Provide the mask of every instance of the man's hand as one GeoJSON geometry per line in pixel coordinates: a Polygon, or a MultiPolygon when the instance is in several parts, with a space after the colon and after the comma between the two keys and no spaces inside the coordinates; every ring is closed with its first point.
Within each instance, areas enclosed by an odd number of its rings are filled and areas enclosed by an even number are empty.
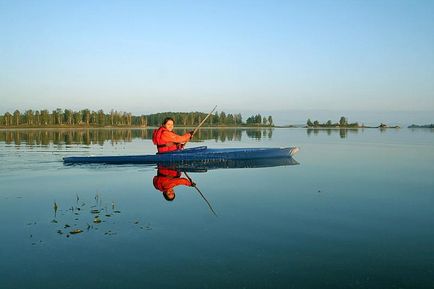
{"type": "Polygon", "coordinates": [[[190,131],[189,133],[190,135],[190,139],[192,139],[194,134],[194,131],[190,131]]]}
{"type": "Polygon", "coordinates": [[[191,186],[194,187],[196,187],[196,183],[192,182],[191,181],[191,186]]]}

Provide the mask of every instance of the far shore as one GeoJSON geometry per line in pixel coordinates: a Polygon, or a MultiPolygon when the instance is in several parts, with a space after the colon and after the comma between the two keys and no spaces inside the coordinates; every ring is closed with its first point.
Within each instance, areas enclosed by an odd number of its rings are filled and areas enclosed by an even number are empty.
{"type": "MultiPolygon", "coordinates": [[[[72,129],[76,130],[93,129],[155,129],[159,126],[0,126],[0,130],[29,130],[52,129],[72,129]]],[[[205,126],[201,129],[256,129],[258,128],[263,129],[280,128],[277,126],[205,126]]],[[[176,126],[175,129],[195,129],[197,126],[176,126]]]]}
{"type": "Polygon", "coordinates": [[[330,127],[324,126],[326,127],[318,126],[303,126],[304,128],[309,129],[399,129],[402,127],[398,126],[383,126],[379,125],[381,126],[359,126],[355,127],[351,126],[336,126],[330,127]]]}
{"type": "MultiPolygon", "coordinates": [[[[324,130],[336,130],[345,129],[349,130],[368,129],[399,129],[399,126],[360,126],[356,127],[350,126],[341,127],[337,126],[329,127],[317,126],[295,125],[277,125],[273,126],[205,126],[201,129],[258,129],[291,128],[315,129],[324,130]]],[[[0,126],[0,130],[54,130],[65,129],[76,130],[99,129],[103,130],[106,129],[155,129],[159,127],[155,126],[90,126],[71,126],[66,126],[0,126]]],[[[195,126],[176,126],[175,130],[176,129],[195,129],[195,126]]]]}

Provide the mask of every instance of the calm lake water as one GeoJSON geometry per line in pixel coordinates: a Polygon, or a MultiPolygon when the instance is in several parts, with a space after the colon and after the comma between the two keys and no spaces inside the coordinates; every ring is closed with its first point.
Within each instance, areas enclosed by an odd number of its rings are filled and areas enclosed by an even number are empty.
{"type": "Polygon", "coordinates": [[[301,151],[294,158],[300,164],[265,168],[219,169],[189,173],[218,216],[213,214],[204,200],[194,188],[186,186],[175,187],[176,197],[173,202],[167,202],[153,184],[157,171],[155,166],[135,165],[114,166],[100,165],[64,166],[61,157],[75,155],[103,155],[146,154],[155,152],[148,130],[101,130],[79,131],[63,130],[0,131],[0,288],[288,288],[434,288],[434,131],[428,129],[370,130],[353,131],[290,129],[258,130],[202,130],[199,142],[191,143],[188,147],[203,145],[211,147],[270,147],[299,146],[301,151]],[[77,228],[84,232],[71,234],[77,228]],[[101,223],[94,223],[96,214],[101,223]]]}

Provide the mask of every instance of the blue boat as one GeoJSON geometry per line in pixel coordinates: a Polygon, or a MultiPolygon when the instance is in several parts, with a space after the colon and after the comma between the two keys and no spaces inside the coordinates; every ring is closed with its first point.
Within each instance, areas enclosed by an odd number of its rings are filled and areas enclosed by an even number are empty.
{"type": "Polygon", "coordinates": [[[166,164],[192,162],[207,163],[224,163],[229,161],[250,160],[259,160],[281,158],[291,158],[299,149],[295,147],[279,148],[235,148],[213,149],[202,146],[162,154],[148,155],[136,155],[114,156],[76,156],[63,158],[64,164],[80,164],[89,163],[112,164],[166,164]]]}

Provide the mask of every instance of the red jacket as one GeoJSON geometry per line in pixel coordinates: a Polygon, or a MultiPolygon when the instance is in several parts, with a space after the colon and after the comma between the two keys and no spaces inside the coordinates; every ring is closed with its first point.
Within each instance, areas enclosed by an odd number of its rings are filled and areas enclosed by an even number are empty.
{"type": "Polygon", "coordinates": [[[156,189],[162,192],[164,192],[175,187],[181,185],[190,186],[193,184],[186,178],[181,178],[181,173],[175,170],[165,169],[158,169],[158,174],[153,179],[153,184],[156,189]]]}
{"type": "Polygon", "coordinates": [[[181,144],[188,142],[191,136],[189,132],[181,136],[177,135],[177,134],[166,129],[166,128],[162,126],[153,132],[153,142],[157,147],[158,153],[163,153],[177,150],[182,148],[181,144]]]}

